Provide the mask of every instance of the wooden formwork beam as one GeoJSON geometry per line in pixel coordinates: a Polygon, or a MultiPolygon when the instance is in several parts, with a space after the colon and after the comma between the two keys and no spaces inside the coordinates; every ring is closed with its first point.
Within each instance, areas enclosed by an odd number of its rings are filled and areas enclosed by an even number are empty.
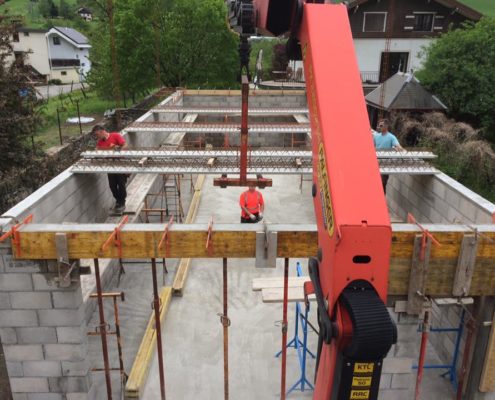
{"type": "MultiPolygon", "coordinates": [[[[100,248],[116,226],[109,224],[56,224],[29,224],[19,229],[19,244],[12,249],[17,259],[56,259],[55,234],[59,232],[67,234],[69,255],[70,259],[89,258],[118,258],[118,249],[112,245],[103,252],[100,248]]],[[[209,230],[207,224],[174,224],[170,229],[166,258],[254,258],[256,254],[256,224],[215,224],[213,235],[215,244],[210,250],[205,249],[209,230]]],[[[426,280],[425,295],[448,297],[452,295],[463,239],[466,233],[473,232],[470,228],[459,225],[424,225],[442,245],[432,245],[426,280]]],[[[393,228],[389,282],[389,295],[407,295],[408,293],[415,238],[420,231],[417,226],[410,224],[394,224],[393,228]]],[[[495,227],[491,225],[481,225],[476,227],[481,234],[476,253],[470,288],[466,296],[495,295],[495,227]]],[[[163,258],[165,250],[156,250],[164,229],[164,224],[128,224],[121,230],[122,258],[163,258]]],[[[317,234],[315,225],[268,225],[269,230],[278,232],[276,253],[278,258],[305,258],[316,255],[317,249],[317,234]]]]}

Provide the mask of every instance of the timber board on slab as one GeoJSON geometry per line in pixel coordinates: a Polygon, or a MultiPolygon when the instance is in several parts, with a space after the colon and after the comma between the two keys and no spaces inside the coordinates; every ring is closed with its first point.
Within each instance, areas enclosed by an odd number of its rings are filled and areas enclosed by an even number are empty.
{"type": "MultiPolygon", "coordinates": [[[[125,388],[125,399],[141,398],[148,375],[151,363],[155,353],[156,343],[156,336],[154,310],[152,312],[135,359],[132,366],[125,388]]],[[[161,306],[160,311],[160,323],[163,324],[164,317],[168,309],[170,303],[172,291],[171,287],[163,287],[160,293],[160,302],[161,306]]]]}
{"type": "MultiPolygon", "coordinates": [[[[270,303],[283,302],[283,293],[284,289],[283,288],[264,288],[261,290],[262,298],[263,303],[270,303]]],[[[301,302],[305,300],[303,286],[297,287],[288,288],[288,302],[301,302]]],[[[311,301],[315,301],[316,299],[314,294],[312,294],[307,297],[311,301]]]]}
{"type": "MultiPolygon", "coordinates": [[[[280,277],[266,277],[264,278],[254,278],[252,281],[252,291],[258,291],[267,288],[284,288],[284,278],[280,277]]],[[[303,276],[299,277],[289,277],[288,282],[288,287],[303,287],[304,282],[310,281],[309,276],[303,276]]]]}

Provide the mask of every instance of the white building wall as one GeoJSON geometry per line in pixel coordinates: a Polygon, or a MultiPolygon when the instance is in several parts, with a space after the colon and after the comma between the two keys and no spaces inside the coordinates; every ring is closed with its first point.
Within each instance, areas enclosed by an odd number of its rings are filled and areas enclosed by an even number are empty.
{"type": "MultiPolygon", "coordinates": [[[[70,43],[62,36],[55,33],[51,33],[48,35],[49,51],[49,55],[51,59],[80,59],[80,67],[78,68],[80,76],[78,77],[77,81],[84,80],[91,67],[89,56],[89,48],[79,48],[70,43]],[[55,45],[53,41],[53,36],[58,36],[60,39],[60,45],[55,45]]],[[[66,77],[64,77],[67,82],[73,81],[73,79],[70,80],[66,77]]],[[[70,70],[69,66],[61,69],[66,70],[70,70]]],[[[58,75],[56,79],[61,79],[58,75]]],[[[54,75],[51,79],[55,79],[54,75]]]]}
{"type": "MultiPolygon", "coordinates": [[[[382,52],[385,50],[385,39],[354,39],[354,44],[360,72],[379,72],[382,52]]],[[[435,39],[423,39],[392,39],[390,45],[390,52],[409,52],[409,58],[407,68],[404,72],[410,71],[411,69],[418,70],[422,65],[422,61],[419,54],[422,51],[422,47],[427,45],[435,39]]]]}
{"type": "Polygon", "coordinates": [[[23,32],[19,32],[19,42],[12,42],[13,47],[15,52],[25,52],[26,54],[25,64],[31,65],[40,73],[44,75],[49,75],[50,71],[50,67],[48,59],[48,49],[46,41],[45,33],[41,32],[29,32],[29,36],[25,36],[23,32]]]}

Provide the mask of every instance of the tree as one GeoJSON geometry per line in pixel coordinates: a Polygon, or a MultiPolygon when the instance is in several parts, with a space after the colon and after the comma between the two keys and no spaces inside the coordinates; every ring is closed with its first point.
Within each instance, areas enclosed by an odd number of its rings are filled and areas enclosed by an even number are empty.
{"type": "Polygon", "coordinates": [[[66,0],[60,0],[58,12],[60,16],[66,19],[72,19],[73,17],[73,13],[70,6],[67,2],[66,0]]]}
{"type": "MultiPolygon", "coordinates": [[[[286,43],[278,43],[273,46],[272,65],[273,71],[286,71],[289,62],[286,49],[286,43]]],[[[278,77],[275,74],[274,78],[278,77]]]]}
{"type": "Polygon", "coordinates": [[[462,28],[450,31],[427,47],[424,51],[426,58],[423,68],[417,75],[423,84],[434,93],[438,95],[448,107],[451,114],[456,118],[467,121],[477,127],[483,128],[485,135],[490,137],[493,141],[495,137],[495,74],[493,69],[495,64],[495,19],[484,18],[476,24],[466,23],[462,28]]]}
{"type": "Polygon", "coordinates": [[[16,166],[24,165],[32,156],[29,145],[29,139],[35,132],[35,127],[39,121],[34,112],[36,101],[35,91],[33,85],[29,83],[27,70],[23,67],[23,63],[17,58],[14,62],[14,53],[9,41],[15,29],[11,25],[6,23],[4,19],[0,19],[0,155],[0,174],[16,166]]]}

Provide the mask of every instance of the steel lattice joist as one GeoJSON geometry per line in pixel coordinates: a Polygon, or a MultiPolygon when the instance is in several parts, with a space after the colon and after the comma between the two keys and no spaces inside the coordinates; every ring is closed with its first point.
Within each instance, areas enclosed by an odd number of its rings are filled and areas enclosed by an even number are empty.
{"type": "MultiPolygon", "coordinates": [[[[121,228],[122,258],[162,258],[254,258],[256,254],[256,239],[260,226],[245,224],[214,224],[210,239],[211,247],[207,248],[208,224],[174,224],[168,229],[165,243],[160,249],[159,244],[165,233],[165,224],[127,224],[121,228]]],[[[471,227],[460,225],[431,225],[422,226],[430,231],[441,245],[431,245],[426,281],[426,294],[434,296],[452,296],[457,278],[462,251],[466,237],[476,238],[478,245],[471,270],[472,276],[469,285],[462,283],[467,289],[465,296],[495,295],[495,230],[493,225],[479,225],[471,227]]],[[[31,224],[24,225],[18,229],[12,245],[13,254],[18,259],[57,259],[55,237],[57,233],[66,234],[69,259],[94,258],[119,258],[117,246],[109,246],[102,250],[102,245],[114,231],[116,225],[108,224],[31,224]]],[[[409,281],[415,245],[422,232],[415,224],[393,224],[389,285],[389,295],[408,295],[409,281]]],[[[277,232],[276,255],[281,258],[303,258],[314,256],[317,251],[317,233],[315,225],[294,225],[266,224],[267,232],[277,232]]]]}
{"type": "MultiPolygon", "coordinates": [[[[134,132],[146,131],[149,132],[162,132],[217,133],[240,133],[240,126],[236,124],[214,123],[195,123],[173,122],[134,122],[125,128],[125,131],[134,132]]],[[[311,131],[309,124],[289,123],[280,123],[258,124],[254,123],[249,125],[249,133],[307,133],[311,131]]]]}
{"type": "MultiPolygon", "coordinates": [[[[241,115],[241,107],[197,107],[175,106],[157,106],[149,111],[153,113],[183,113],[206,114],[214,114],[218,115],[237,114],[241,115]]],[[[270,116],[302,114],[308,114],[308,108],[250,108],[248,112],[249,116],[270,116]]]]}
{"type": "MultiPolygon", "coordinates": [[[[118,152],[112,151],[89,151],[82,154],[83,158],[71,168],[71,172],[80,173],[149,173],[172,174],[186,173],[201,174],[239,174],[239,155],[238,151],[218,150],[192,151],[140,150],[127,150],[118,152]]],[[[249,152],[247,174],[312,174],[312,153],[308,151],[270,150],[257,150],[249,152]]],[[[437,170],[424,161],[436,157],[432,152],[385,152],[376,152],[381,172],[385,174],[436,174],[437,170]]]]}

